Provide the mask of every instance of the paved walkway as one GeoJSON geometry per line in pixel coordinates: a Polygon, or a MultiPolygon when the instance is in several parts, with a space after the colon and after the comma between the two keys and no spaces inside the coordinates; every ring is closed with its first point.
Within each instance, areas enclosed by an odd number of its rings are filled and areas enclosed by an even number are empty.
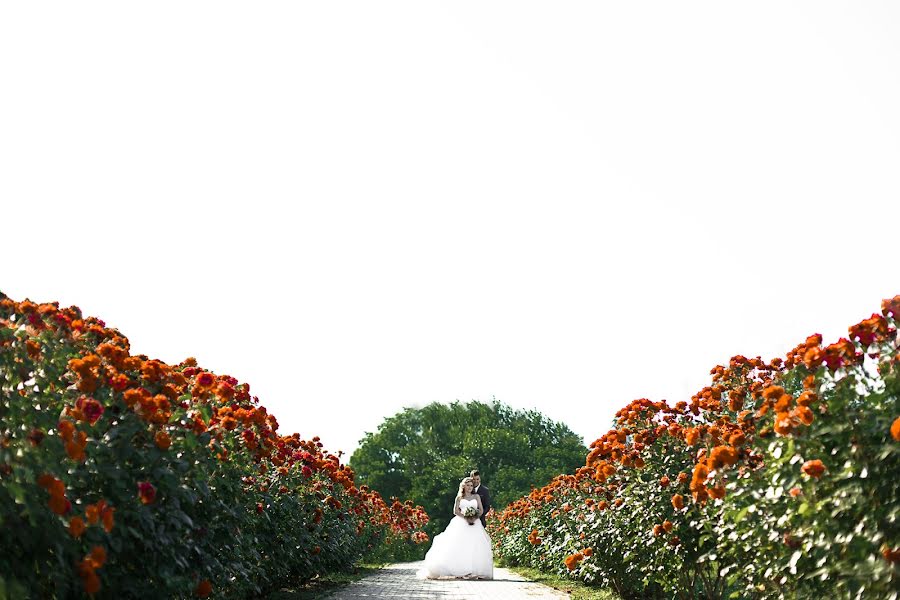
{"type": "Polygon", "coordinates": [[[506,569],[494,567],[494,580],[460,580],[452,579],[430,580],[418,580],[415,575],[421,566],[422,562],[392,564],[381,570],[327,596],[327,600],[391,599],[402,600],[558,600],[569,597],[566,594],[540,584],[528,581],[520,576],[506,569]]]}

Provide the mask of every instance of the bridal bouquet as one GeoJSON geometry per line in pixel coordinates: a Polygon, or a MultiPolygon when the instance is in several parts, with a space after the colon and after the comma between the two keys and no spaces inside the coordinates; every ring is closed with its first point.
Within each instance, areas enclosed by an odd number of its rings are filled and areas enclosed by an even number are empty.
{"type": "Polygon", "coordinates": [[[477,510],[473,507],[467,507],[464,512],[464,517],[469,521],[469,525],[474,525],[474,518],[477,517],[477,510]]]}

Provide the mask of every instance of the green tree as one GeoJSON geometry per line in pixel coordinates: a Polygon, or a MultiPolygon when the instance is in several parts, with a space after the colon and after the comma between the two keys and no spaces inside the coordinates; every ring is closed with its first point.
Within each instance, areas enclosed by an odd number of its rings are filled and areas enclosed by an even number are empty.
{"type": "Polygon", "coordinates": [[[350,460],[359,484],[366,484],[386,497],[409,498],[426,509],[431,519],[428,529],[431,536],[442,531],[452,517],[452,507],[459,481],[473,469],[480,470],[484,483],[491,491],[493,507],[499,511],[510,502],[530,492],[531,488],[542,486],[559,473],[572,471],[584,463],[587,450],[581,439],[564,424],[554,422],[539,412],[516,410],[494,399],[491,403],[475,401],[448,404],[432,403],[420,408],[408,408],[384,421],[375,433],[367,433],[350,460]]]}

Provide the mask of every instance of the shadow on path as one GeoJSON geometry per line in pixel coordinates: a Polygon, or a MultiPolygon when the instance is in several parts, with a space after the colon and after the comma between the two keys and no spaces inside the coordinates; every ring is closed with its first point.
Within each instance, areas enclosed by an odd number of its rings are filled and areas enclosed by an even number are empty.
{"type": "Polygon", "coordinates": [[[558,600],[569,596],[551,588],[527,580],[503,568],[494,568],[494,580],[445,578],[437,579],[419,579],[416,575],[422,566],[421,562],[393,564],[345,587],[338,589],[323,597],[329,600],[402,600],[426,600],[430,599],[445,600],[558,600]]]}

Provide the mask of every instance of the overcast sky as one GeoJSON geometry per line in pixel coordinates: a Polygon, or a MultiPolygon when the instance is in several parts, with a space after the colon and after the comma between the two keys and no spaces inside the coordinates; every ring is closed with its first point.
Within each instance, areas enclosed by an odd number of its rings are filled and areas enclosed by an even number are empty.
{"type": "Polygon", "coordinates": [[[352,451],[364,433],[407,406],[491,398],[565,422],[588,443],[609,429],[614,412],[634,398],[683,400],[709,382],[709,369],[735,355],[778,357],[815,331],[832,341],[900,290],[897,225],[900,208],[900,4],[893,2],[256,2],[178,2],[6,2],[0,11],[0,289],[13,298],[76,304],[129,336],[133,350],[173,364],[194,355],[205,368],[243,380],[280,421],[282,432],[322,437],[327,449],[352,451]]]}

